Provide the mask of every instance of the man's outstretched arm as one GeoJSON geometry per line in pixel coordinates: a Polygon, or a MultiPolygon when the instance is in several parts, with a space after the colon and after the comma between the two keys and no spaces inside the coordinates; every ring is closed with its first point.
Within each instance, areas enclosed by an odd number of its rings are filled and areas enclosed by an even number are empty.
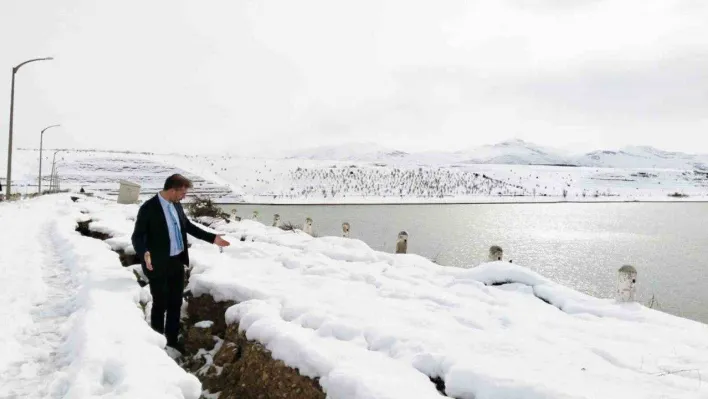
{"type": "Polygon", "coordinates": [[[187,234],[191,235],[197,238],[207,242],[215,244],[221,247],[231,245],[228,241],[223,240],[220,236],[206,231],[197,226],[188,219],[180,203],[179,209],[183,216],[186,221],[186,230],[187,234]]]}
{"type": "Polygon", "coordinates": [[[187,225],[187,233],[197,238],[205,241],[213,244],[217,236],[204,230],[197,226],[188,219],[186,219],[187,225]]]}

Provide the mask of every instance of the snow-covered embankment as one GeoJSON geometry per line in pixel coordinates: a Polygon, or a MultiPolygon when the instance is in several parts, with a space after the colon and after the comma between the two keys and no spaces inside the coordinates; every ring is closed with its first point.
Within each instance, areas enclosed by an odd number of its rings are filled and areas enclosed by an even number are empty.
{"type": "MultiPolygon", "coordinates": [[[[9,223],[19,211],[27,210],[27,215],[12,225],[4,224],[2,228],[13,233],[17,243],[33,243],[37,238],[26,233],[33,231],[34,227],[25,224],[47,224],[34,251],[9,241],[13,238],[4,237],[3,250],[11,254],[14,261],[1,266],[30,270],[38,269],[43,273],[67,273],[71,283],[57,289],[67,297],[70,308],[56,331],[35,331],[29,326],[2,339],[12,347],[13,339],[25,339],[24,334],[37,333],[37,342],[46,341],[51,334],[59,334],[57,346],[43,355],[42,362],[51,363],[45,375],[37,375],[38,383],[31,384],[32,380],[27,378],[33,369],[23,368],[22,375],[28,386],[15,388],[14,394],[21,392],[58,397],[83,398],[105,396],[120,398],[198,398],[202,392],[198,379],[182,370],[164,351],[165,339],[153,332],[145,322],[139,303],[141,292],[132,273],[122,267],[117,257],[105,243],[82,236],[75,231],[77,222],[86,218],[66,195],[44,197],[13,204],[0,204],[0,219],[9,223]],[[38,253],[56,254],[50,257],[38,257],[38,253]],[[43,392],[39,387],[48,384],[47,392],[43,392]]],[[[17,385],[16,376],[0,372],[0,386],[17,385]]],[[[44,314],[55,304],[50,302],[36,304],[39,308],[31,309],[31,313],[44,314]]],[[[23,281],[5,281],[10,291],[14,288],[23,294],[32,287],[12,286],[23,281]]],[[[8,309],[19,313],[4,323],[24,318],[25,308],[8,309]]]]}
{"type": "MultiPolygon", "coordinates": [[[[222,253],[211,245],[194,241],[191,252],[193,263],[189,284],[191,308],[202,301],[207,319],[200,319],[199,309],[190,308],[190,324],[207,321],[230,327],[210,356],[212,377],[217,381],[225,372],[249,370],[241,361],[244,340],[261,346],[269,356],[315,381],[330,398],[419,398],[449,396],[459,398],[620,398],[708,397],[708,385],[703,385],[700,377],[708,371],[708,326],[668,315],[635,304],[618,304],[611,300],[593,298],[557,284],[520,266],[501,263],[488,264],[472,269],[445,268],[416,255],[395,255],[373,251],[361,241],[333,237],[313,238],[301,232],[287,232],[251,221],[229,223],[201,220],[224,233],[233,244],[222,253]]],[[[89,202],[97,226],[111,219],[114,249],[129,250],[128,236],[135,209],[89,202]]],[[[221,399],[228,398],[231,387],[224,388],[221,399]]],[[[270,379],[275,387],[281,381],[270,379]]]]}

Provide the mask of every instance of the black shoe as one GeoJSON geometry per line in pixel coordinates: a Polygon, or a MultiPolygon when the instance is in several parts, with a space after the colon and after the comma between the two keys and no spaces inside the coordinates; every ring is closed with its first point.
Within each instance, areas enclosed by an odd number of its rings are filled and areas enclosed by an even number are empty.
{"type": "Polygon", "coordinates": [[[168,343],[167,346],[172,348],[183,354],[185,353],[185,349],[184,344],[180,342],[175,342],[177,343],[168,343]]]}

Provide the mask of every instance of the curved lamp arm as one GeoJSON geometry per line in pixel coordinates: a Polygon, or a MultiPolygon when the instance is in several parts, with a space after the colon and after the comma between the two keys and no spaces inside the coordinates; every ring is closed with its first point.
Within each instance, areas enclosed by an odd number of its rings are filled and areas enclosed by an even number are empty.
{"type": "Polygon", "coordinates": [[[47,130],[54,127],[58,127],[62,125],[58,124],[56,125],[52,125],[45,128],[41,131],[41,135],[42,134],[47,130]]]}
{"type": "Polygon", "coordinates": [[[47,57],[43,58],[38,58],[25,61],[18,65],[13,68],[13,73],[16,73],[20,68],[26,64],[33,62],[40,61],[49,60],[53,60],[53,57],[47,57]]]}

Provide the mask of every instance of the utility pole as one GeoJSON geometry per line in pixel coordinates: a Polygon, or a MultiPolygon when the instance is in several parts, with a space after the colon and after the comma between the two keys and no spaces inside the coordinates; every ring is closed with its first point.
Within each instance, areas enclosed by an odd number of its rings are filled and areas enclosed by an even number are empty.
{"type": "Polygon", "coordinates": [[[42,155],[43,139],[43,135],[45,131],[51,128],[61,126],[59,125],[52,125],[45,128],[41,131],[40,144],[39,168],[38,181],[38,194],[42,195],[41,194],[42,176],[42,155]]]}
{"type": "Polygon", "coordinates": [[[6,197],[9,201],[11,194],[11,178],[12,156],[13,129],[14,107],[15,80],[15,76],[18,70],[24,65],[32,62],[48,60],[52,60],[52,57],[47,57],[45,58],[40,58],[28,60],[12,68],[11,98],[10,109],[9,132],[8,157],[7,175],[6,184],[6,197]]]}

